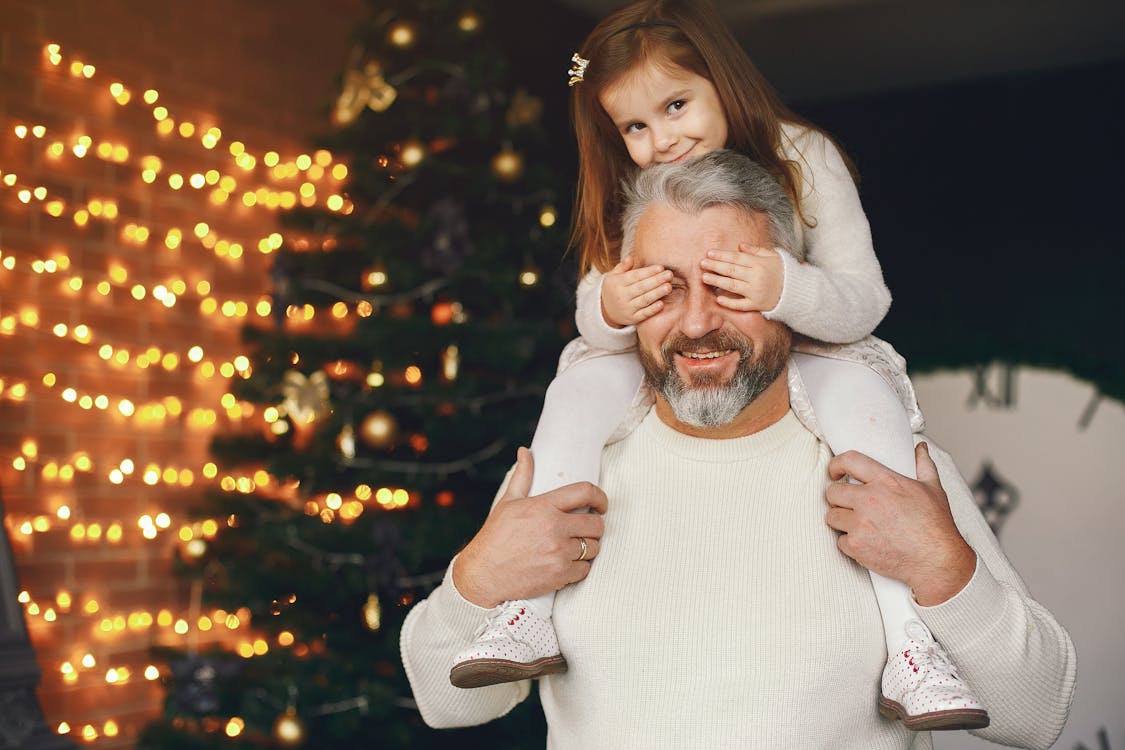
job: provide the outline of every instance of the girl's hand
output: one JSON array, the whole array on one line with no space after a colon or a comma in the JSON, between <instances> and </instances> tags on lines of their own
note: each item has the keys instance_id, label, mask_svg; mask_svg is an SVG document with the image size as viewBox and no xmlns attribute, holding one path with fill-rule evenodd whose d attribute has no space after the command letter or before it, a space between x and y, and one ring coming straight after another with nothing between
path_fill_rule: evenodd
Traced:
<instances>
[{"instance_id":1,"label":"girl's hand","mask_svg":"<svg viewBox=\"0 0 1125 750\"><path fill-rule=\"evenodd\" d=\"M717 295L716 301L721 306L738 311L767 311L775 308L782 294L784 268L778 252L772 249L739 244L739 252L711 250L701 262L704 272L701 281L727 293Z\"/></svg>"},{"instance_id":2,"label":"girl's hand","mask_svg":"<svg viewBox=\"0 0 1125 750\"><path fill-rule=\"evenodd\" d=\"M618 328L638 323L659 312L663 306L662 298L670 292L672 273L657 264L634 270L632 256L627 256L603 277L601 301L603 316L610 325Z\"/></svg>"}]
</instances>

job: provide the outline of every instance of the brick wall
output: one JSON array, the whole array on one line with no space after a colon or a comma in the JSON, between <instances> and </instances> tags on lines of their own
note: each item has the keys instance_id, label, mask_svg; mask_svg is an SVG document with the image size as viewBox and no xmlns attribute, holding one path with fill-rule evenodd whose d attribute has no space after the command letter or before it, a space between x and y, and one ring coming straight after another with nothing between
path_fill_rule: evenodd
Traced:
<instances>
[{"instance_id":1,"label":"brick wall","mask_svg":"<svg viewBox=\"0 0 1125 750\"><path fill-rule=\"evenodd\" d=\"M39 695L52 730L65 723L77 744L131 748L136 731L161 705L160 682L144 678L153 643L186 643L173 629L179 618L191 622L190 638L237 637L220 626L200 634L189 591L170 575L186 506L195 502L208 483L202 472L212 431L239 427L219 402L230 380L186 359L190 345L202 346L205 361L228 362L238 353L241 320L202 310L205 298L253 303L269 292L269 258L256 250L256 242L277 229L277 211L241 204L241 193L259 186L285 190L284 180L271 180L261 158L272 149L285 161L309 150L307 137L328 127L325 113L349 51L348 35L362 12L362 0L262 0L171 2L144 0L0 0L0 485L30 633L43 673ZM225 204L210 200L215 186L171 188L168 176L208 173L235 177L239 185ZM205 221L218 238L241 243L246 251L238 261L193 236L193 227ZM176 126L163 135L141 94L154 88ZM171 308L152 298L157 286L179 280L186 286ZM259 160L252 172L236 167L229 145L237 139ZM168 369L162 359L143 368L137 362L151 346L180 360ZM145 155L159 156L162 168L150 184L140 174ZM121 106L108 91L115 80L124 83L133 98ZM210 150L200 138L211 127L221 128L221 141ZM92 138L90 153L80 159L72 149L82 134ZM129 155L96 155L101 143L126 147ZM93 200L114 203L117 217L98 216ZM183 243L170 249L163 240L169 228L181 229ZM74 60L96 66L91 78L69 71ZM129 238L130 223L150 229L146 242ZM195 409L212 410L214 424L196 424ZM45 126L44 137L17 134L20 126ZM81 396L107 398L107 407L81 405ZM164 475L152 484L143 477L150 464ZM45 50L49 42L61 46L57 65ZM132 417L116 408L123 398L136 406ZM46 188L46 198L20 197L38 187ZM155 522L147 536L139 522L146 515ZM172 410L161 418L150 412L155 406ZM179 132L183 122L195 127L188 137ZM145 289L144 300L132 297L137 284ZM53 143L63 144L61 156L49 153ZM109 345L109 362L98 350Z\"/></svg>"}]
</instances>

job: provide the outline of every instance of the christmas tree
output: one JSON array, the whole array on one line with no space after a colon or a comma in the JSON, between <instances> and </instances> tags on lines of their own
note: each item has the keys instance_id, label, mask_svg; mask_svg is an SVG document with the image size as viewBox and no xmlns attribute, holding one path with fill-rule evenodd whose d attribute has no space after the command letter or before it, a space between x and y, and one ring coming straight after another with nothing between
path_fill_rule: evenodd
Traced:
<instances>
[{"instance_id":1,"label":"christmas tree","mask_svg":"<svg viewBox=\"0 0 1125 750\"><path fill-rule=\"evenodd\" d=\"M527 445L561 347L572 334L573 264L564 262L574 157L565 117L565 55L558 56L554 78L539 75L519 7L500 12L449 0L373 2L332 107L333 129L318 142L347 188L291 215L271 273L273 321L244 331L253 360L231 391L255 410L245 429L214 441L213 453L227 479L198 515L219 528L184 541L180 571L195 583L199 606L226 611L246 638L236 653L212 650L165 654L171 666L165 717L147 728L140 747L442 747L495 738L524 748L544 746L539 708L531 701L502 722L474 730L435 732L421 724L397 652L399 631L408 608L439 583L450 558L480 525L518 445Z\"/></svg>"}]
</instances>

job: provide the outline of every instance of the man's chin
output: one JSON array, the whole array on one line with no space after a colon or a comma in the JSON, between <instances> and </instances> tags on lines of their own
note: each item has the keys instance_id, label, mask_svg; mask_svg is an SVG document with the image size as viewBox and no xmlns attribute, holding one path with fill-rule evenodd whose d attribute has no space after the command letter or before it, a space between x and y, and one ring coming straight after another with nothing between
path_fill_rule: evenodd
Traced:
<instances>
[{"instance_id":1,"label":"man's chin","mask_svg":"<svg viewBox=\"0 0 1125 750\"><path fill-rule=\"evenodd\" d=\"M684 391L718 391L729 387L732 380L733 376L729 375L722 375L714 373L698 373L686 374L680 373L680 378L684 386Z\"/></svg>"},{"instance_id":2,"label":"man's chin","mask_svg":"<svg viewBox=\"0 0 1125 750\"><path fill-rule=\"evenodd\" d=\"M732 387L688 387L675 394L664 392L665 398L679 422L699 428L710 428L719 427L733 421L749 401L745 398L745 394L737 392Z\"/></svg>"}]
</instances>

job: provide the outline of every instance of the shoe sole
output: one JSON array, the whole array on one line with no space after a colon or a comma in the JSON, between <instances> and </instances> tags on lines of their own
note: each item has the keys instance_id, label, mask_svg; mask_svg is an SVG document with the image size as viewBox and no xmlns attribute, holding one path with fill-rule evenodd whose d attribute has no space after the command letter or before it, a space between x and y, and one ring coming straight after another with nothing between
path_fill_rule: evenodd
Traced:
<instances>
[{"instance_id":1,"label":"shoe sole","mask_svg":"<svg viewBox=\"0 0 1125 750\"><path fill-rule=\"evenodd\" d=\"M979 729L989 726L990 721L987 711L972 709L954 709L910 716L900 703L882 696L879 701L879 712L884 717L893 720L900 720L906 728L915 731L931 731Z\"/></svg>"},{"instance_id":2,"label":"shoe sole","mask_svg":"<svg viewBox=\"0 0 1125 750\"><path fill-rule=\"evenodd\" d=\"M536 678L552 674L561 673L567 670L566 661L560 654L528 663L524 663L498 659L478 659L460 663L451 668L450 681L454 686L461 688L472 688Z\"/></svg>"}]
</instances>

